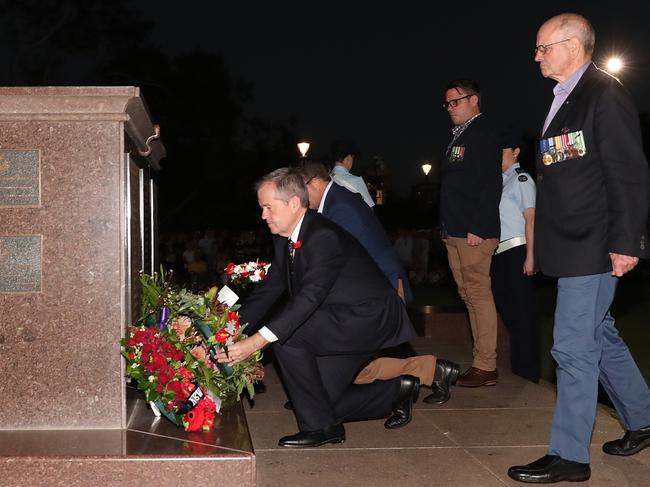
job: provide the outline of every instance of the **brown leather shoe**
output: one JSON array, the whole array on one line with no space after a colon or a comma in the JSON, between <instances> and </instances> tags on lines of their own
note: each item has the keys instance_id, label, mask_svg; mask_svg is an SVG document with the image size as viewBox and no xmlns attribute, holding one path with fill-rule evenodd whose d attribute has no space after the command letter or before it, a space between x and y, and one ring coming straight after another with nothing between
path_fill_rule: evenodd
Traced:
<instances>
[{"instance_id":1,"label":"brown leather shoe","mask_svg":"<svg viewBox=\"0 0 650 487\"><path fill-rule=\"evenodd\" d=\"M498 381L498 370L487 371L473 367L471 367L458 377L456 384L457 386L468 387L495 386Z\"/></svg>"}]
</instances>

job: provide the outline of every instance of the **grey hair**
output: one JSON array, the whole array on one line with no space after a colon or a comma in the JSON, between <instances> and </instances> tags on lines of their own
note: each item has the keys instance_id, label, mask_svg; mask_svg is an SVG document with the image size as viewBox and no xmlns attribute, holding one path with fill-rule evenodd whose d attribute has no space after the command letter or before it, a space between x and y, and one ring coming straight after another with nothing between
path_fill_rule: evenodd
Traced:
<instances>
[{"instance_id":1,"label":"grey hair","mask_svg":"<svg viewBox=\"0 0 650 487\"><path fill-rule=\"evenodd\" d=\"M575 37L579 40L587 54L591 57L593 53L595 45L595 31L591 23L586 18L581 15L573 13L566 13L558 16L559 24L558 29L562 31L566 36Z\"/></svg>"},{"instance_id":2,"label":"grey hair","mask_svg":"<svg viewBox=\"0 0 650 487\"><path fill-rule=\"evenodd\" d=\"M308 193L307 188L300 174L294 169L287 167L282 167L271 172L262 177L255 185L256 192L259 191L260 187L267 183L273 183L276 187L276 197L281 200L287 202L294 196L298 197L303 208L308 208L309 204Z\"/></svg>"}]
</instances>

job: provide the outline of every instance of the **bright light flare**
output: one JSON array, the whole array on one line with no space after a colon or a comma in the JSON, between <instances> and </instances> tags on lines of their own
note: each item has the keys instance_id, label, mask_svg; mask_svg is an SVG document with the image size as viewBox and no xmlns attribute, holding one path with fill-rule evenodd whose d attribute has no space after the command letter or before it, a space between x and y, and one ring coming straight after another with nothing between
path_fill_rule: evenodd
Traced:
<instances>
[{"instance_id":1,"label":"bright light flare","mask_svg":"<svg viewBox=\"0 0 650 487\"><path fill-rule=\"evenodd\" d=\"M618 73L623 69L624 65L622 59L617 57L612 57L607 60L606 65L606 70L611 73L614 74Z\"/></svg>"},{"instance_id":2,"label":"bright light flare","mask_svg":"<svg viewBox=\"0 0 650 487\"><path fill-rule=\"evenodd\" d=\"M306 157L306 155L309 149L310 145L310 143L306 142L301 142L297 144L298 149L300 153L302 158Z\"/></svg>"},{"instance_id":3,"label":"bright light flare","mask_svg":"<svg viewBox=\"0 0 650 487\"><path fill-rule=\"evenodd\" d=\"M423 172L425 175L426 176L428 175L432 168L432 165L428 163L424 163L426 164L422 164L421 168Z\"/></svg>"}]
</instances>

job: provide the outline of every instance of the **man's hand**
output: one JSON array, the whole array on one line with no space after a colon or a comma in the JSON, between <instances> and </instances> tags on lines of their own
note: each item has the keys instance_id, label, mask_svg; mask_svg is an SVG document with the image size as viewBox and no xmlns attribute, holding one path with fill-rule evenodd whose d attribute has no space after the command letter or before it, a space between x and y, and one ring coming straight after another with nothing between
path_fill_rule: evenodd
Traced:
<instances>
[{"instance_id":1,"label":"man's hand","mask_svg":"<svg viewBox=\"0 0 650 487\"><path fill-rule=\"evenodd\" d=\"M480 237L469 232L467 234L467 244L470 246L476 246L480 245L483 241L484 240Z\"/></svg>"},{"instance_id":2,"label":"man's hand","mask_svg":"<svg viewBox=\"0 0 650 487\"><path fill-rule=\"evenodd\" d=\"M532 257L527 257L525 260L523 267L523 273L528 276L531 276L535 274L535 269L534 258Z\"/></svg>"},{"instance_id":3,"label":"man's hand","mask_svg":"<svg viewBox=\"0 0 650 487\"><path fill-rule=\"evenodd\" d=\"M609 254L612 264L612 275L617 277L621 277L625 274L633 269L639 262L639 258L610 252Z\"/></svg>"},{"instance_id":4,"label":"man's hand","mask_svg":"<svg viewBox=\"0 0 650 487\"><path fill-rule=\"evenodd\" d=\"M221 363L225 363L232 366L233 365L244 360L257 351L261 349L269 343L259 332L251 336L228 347L228 356L223 350L217 353L217 361Z\"/></svg>"}]
</instances>

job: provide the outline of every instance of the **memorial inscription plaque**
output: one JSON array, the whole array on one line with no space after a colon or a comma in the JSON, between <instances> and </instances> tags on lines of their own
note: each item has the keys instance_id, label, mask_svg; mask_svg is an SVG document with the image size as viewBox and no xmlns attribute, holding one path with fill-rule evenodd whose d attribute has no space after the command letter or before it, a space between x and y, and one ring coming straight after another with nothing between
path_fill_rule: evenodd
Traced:
<instances>
[{"instance_id":1,"label":"memorial inscription plaque","mask_svg":"<svg viewBox=\"0 0 650 487\"><path fill-rule=\"evenodd\" d=\"M41 292L41 261L42 235L29 235L27 236L0 236L0 293L25 292Z\"/></svg>"},{"instance_id":2,"label":"memorial inscription plaque","mask_svg":"<svg viewBox=\"0 0 650 487\"><path fill-rule=\"evenodd\" d=\"M40 204L40 155L38 150L28 150L0 149L0 206L36 206Z\"/></svg>"}]
</instances>

